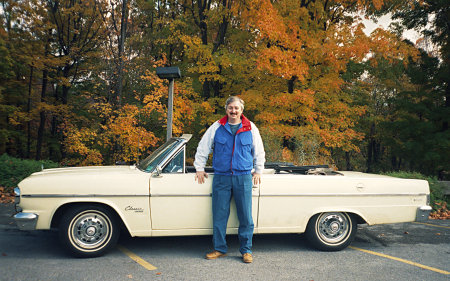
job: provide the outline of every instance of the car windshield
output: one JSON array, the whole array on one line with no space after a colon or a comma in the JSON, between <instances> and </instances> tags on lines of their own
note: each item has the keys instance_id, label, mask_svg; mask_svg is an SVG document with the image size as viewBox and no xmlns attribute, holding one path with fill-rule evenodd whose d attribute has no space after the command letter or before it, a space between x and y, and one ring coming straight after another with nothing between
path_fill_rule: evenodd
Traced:
<instances>
[{"instance_id":1,"label":"car windshield","mask_svg":"<svg viewBox=\"0 0 450 281\"><path fill-rule=\"evenodd\" d=\"M153 172L153 171L156 167L172 150L178 143L179 142L175 139L170 139L170 140L156 150L149 156L138 164L138 168L143 171L149 172Z\"/></svg>"}]
</instances>

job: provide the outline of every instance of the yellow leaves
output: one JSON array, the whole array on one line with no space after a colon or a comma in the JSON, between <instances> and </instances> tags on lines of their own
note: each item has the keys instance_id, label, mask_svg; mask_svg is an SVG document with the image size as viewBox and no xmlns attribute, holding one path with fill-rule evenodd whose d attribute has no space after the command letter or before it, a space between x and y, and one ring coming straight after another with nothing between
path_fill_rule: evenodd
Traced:
<instances>
[{"instance_id":1,"label":"yellow leaves","mask_svg":"<svg viewBox=\"0 0 450 281\"><path fill-rule=\"evenodd\" d=\"M112 110L112 105L104 101L102 102L93 103L89 111L97 113L99 117L104 118L111 116Z\"/></svg>"},{"instance_id":2,"label":"yellow leaves","mask_svg":"<svg viewBox=\"0 0 450 281\"><path fill-rule=\"evenodd\" d=\"M212 56L211 52L212 50L212 46L210 45L203 45L201 39L195 36L182 35L180 39L184 46L186 56L190 59L193 59L197 61L197 65L199 63L204 63L212 60Z\"/></svg>"},{"instance_id":3,"label":"yellow leaves","mask_svg":"<svg viewBox=\"0 0 450 281\"><path fill-rule=\"evenodd\" d=\"M231 60L228 56L221 54L213 54L213 48L212 44L204 45L199 37L193 36L184 35L180 37L184 45L184 51L188 59L192 60L192 63L188 70L190 73L199 74L199 78L200 82L210 81L214 81L225 82L225 78L220 74L219 74L221 66L224 70L225 69L231 66Z\"/></svg>"},{"instance_id":4,"label":"yellow leaves","mask_svg":"<svg viewBox=\"0 0 450 281\"><path fill-rule=\"evenodd\" d=\"M78 158L69 158L65 160L65 164L70 165L98 165L102 164L103 158L100 152L96 149L91 148L92 144L94 144L97 136L97 133L91 128L86 127L79 129L72 124L66 121L64 128L66 128L64 132L66 137L66 149L68 153L78 154L82 157Z\"/></svg>"},{"instance_id":5,"label":"yellow leaves","mask_svg":"<svg viewBox=\"0 0 450 281\"><path fill-rule=\"evenodd\" d=\"M9 120L9 121L12 125L17 126L23 124L24 124L29 121L32 120L27 112L15 111L10 115Z\"/></svg>"},{"instance_id":6,"label":"yellow leaves","mask_svg":"<svg viewBox=\"0 0 450 281\"><path fill-rule=\"evenodd\" d=\"M288 148L284 147L282 151L282 159L286 162L293 162L294 160L293 154Z\"/></svg>"}]
</instances>

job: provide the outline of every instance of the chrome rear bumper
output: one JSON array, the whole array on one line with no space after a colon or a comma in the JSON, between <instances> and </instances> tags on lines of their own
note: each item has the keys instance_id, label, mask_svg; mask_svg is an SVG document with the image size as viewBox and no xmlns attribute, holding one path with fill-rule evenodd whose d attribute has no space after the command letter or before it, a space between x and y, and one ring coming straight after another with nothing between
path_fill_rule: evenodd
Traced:
<instances>
[{"instance_id":1,"label":"chrome rear bumper","mask_svg":"<svg viewBox=\"0 0 450 281\"><path fill-rule=\"evenodd\" d=\"M38 218L38 215L33 213L24 213L20 212L13 216L16 222L16 223L20 230L35 230Z\"/></svg>"}]
</instances>

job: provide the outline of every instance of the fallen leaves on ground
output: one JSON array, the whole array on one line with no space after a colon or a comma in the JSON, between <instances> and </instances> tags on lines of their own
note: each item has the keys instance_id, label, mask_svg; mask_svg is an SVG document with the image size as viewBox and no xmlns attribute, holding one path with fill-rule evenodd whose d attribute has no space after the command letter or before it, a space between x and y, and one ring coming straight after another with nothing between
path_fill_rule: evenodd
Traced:
<instances>
[{"instance_id":1,"label":"fallen leaves on ground","mask_svg":"<svg viewBox=\"0 0 450 281\"><path fill-rule=\"evenodd\" d=\"M0 203L13 203L14 201L14 192L9 189L0 186Z\"/></svg>"},{"instance_id":2,"label":"fallen leaves on ground","mask_svg":"<svg viewBox=\"0 0 450 281\"><path fill-rule=\"evenodd\" d=\"M448 210L446 202L439 202L434 204L438 207L437 211L435 211L431 212L429 218L432 219L437 219L441 220L450 219L450 210Z\"/></svg>"}]
</instances>

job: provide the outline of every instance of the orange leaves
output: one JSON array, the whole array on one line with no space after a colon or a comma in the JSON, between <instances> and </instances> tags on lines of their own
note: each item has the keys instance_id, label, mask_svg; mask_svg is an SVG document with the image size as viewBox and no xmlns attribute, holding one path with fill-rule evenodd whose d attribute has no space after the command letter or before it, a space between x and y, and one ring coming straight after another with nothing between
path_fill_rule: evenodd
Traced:
<instances>
[{"instance_id":1,"label":"orange leaves","mask_svg":"<svg viewBox=\"0 0 450 281\"><path fill-rule=\"evenodd\" d=\"M254 94L247 92L242 96L248 101L248 103L260 109L260 113L257 118L265 121L269 124L275 124L281 121L291 121L296 117L300 116L306 119L315 118L315 113L309 110L315 104L314 96L314 92L310 90L296 90L291 94L283 92L264 95L264 98L260 98L256 99ZM263 95L259 94L260 97Z\"/></svg>"},{"instance_id":2,"label":"orange leaves","mask_svg":"<svg viewBox=\"0 0 450 281\"><path fill-rule=\"evenodd\" d=\"M286 162L293 162L294 160L294 156L292 152L288 148L284 147L282 151L282 159Z\"/></svg>"},{"instance_id":3,"label":"orange leaves","mask_svg":"<svg viewBox=\"0 0 450 281\"><path fill-rule=\"evenodd\" d=\"M257 62L258 68L262 70L270 70L272 74L281 77L288 79L294 76L302 80L308 71L308 67L306 63L302 60L300 55L291 50L283 51L281 47L275 46L270 46L269 48L265 48L261 49Z\"/></svg>"},{"instance_id":4,"label":"orange leaves","mask_svg":"<svg viewBox=\"0 0 450 281\"><path fill-rule=\"evenodd\" d=\"M445 220L450 219L450 211L447 206L447 202L443 201L439 202L436 202L434 208L435 206L436 211L432 211L430 214L430 219ZM436 235L440 235L439 233Z\"/></svg>"},{"instance_id":5,"label":"orange leaves","mask_svg":"<svg viewBox=\"0 0 450 281\"><path fill-rule=\"evenodd\" d=\"M109 123L107 125L109 132L105 135L110 139L112 139L122 147L121 159L125 161L130 162L138 159L142 151L144 151L150 147L155 146L159 139L153 133L138 125L140 111L138 107L133 105L127 104L121 108L117 117L111 118Z\"/></svg>"},{"instance_id":6,"label":"orange leaves","mask_svg":"<svg viewBox=\"0 0 450 281\"><path fill-rule=\"evenodd\" d=\"M268 71L274 75L288 79L295 76L300 80L303 80L308 71L308 66L302 58L305 54L303 48L305 35L292 20L290 17L285 17L269 0L250 1L253 6L245 10L249 13L243 13L243 17L246 21L255 31L257 35L258 49L258 53L257 65L260 70Z\"/></svg>"},{"instance_id":7,"label":"orange leaves","mask_svg":"<svg viewBox=\"0 0 450 281\"><path fill-rule=\"evenodd\" d=\"M380 28L373 31L370 37L372 57L377 57L381 56L391 62L399 59L404 60L405 65L407 62L407 58L412 57L413 59L417 59L419 55L418 50L412 45L402 41L394 34ZM371 59L372 64L376 64L376 59Z\"/></svg>"},{"instance_id":8,"label":"orange leaves","mask_svg":"<svg viewBox=\"0 0 450 281\"><path fill-rule=\"evenodd\" d=\"M302 156L305 151L316 155L315 160L330 158L330 148L340 148L345 151L359 151L356 142L362 139L363 135L354 129L357 121L367 108L354 104L354 95L351 91L353 81L347 82L342 79L342 73L345 73L350 62L361 63L373 56L381 55L393 58L406 57L414 53L413 49L389 32L376 31L370 38L363 31L364 27L359 17L353 17L349 13L379 10L386 1L380 0L369 3L365 1L320 1L302 2L289 0L283 1L254 0L246 2L247 7L242 7L242 25L254 32L256 41L257 67L261 72L261 83L267 76L267 86L245 92L243 98L257 105L249 107L255 118L264 128L274 128L274 131L266 130L272 137L281 139L280 145L284 148L288 147L293 154L283 151L283 156L301 162L310 162ZM273 87L276 76L282 87Z\"/></svg>"},{"instance_id":9,"label":"orange leaves","mask_svg":"<svg viewBox=\"0 0 450 281\"><path fill-rule=\"evenodd\" d=\"M97 114L106 118L104 124L96 124L92 126L88 120L73 118L76 120L67 119L64 128L64 132L66 137L65 143L68 154L69 152L73 156L65 161L67 165L99 165L104 163L105 150L111 152L115 150L117 145L121 148L114 157L117 160L132 162L138 159L141 153L145 151L150 147L155 146L159 139L150 131L139 125L139 115L142 111L135 105L126 104L113 115L107 115L110 110L109 104L94 104L91 110L98 110ZM74 121L78 121L86 122L85 126L76 125ZM72 157L76 155L80 157Z\"/></svg>"},{"instance_id":10,"label":"orange leaves","mask_svg":"<svg viewBox=\"0 0 450 281\"><path fill-rule=\"evenodd\" d=\"M447 202L443 201L441 202L436 202L435 205L436 211L432 211L430 214L430 218L433 219L439 219L441 220L450 219L450 211L447 206ZM439 235L441 234L436 234Z\"/></svg>"},{"instance_id":11,"label":"orange leaves","mask_svg":"<svg viewBox=\"0 0 450 281\"><path fill-rule=\"evenodd\" d=\"M174 122L173 131L174 135L180 135L184 133L192 133L190 132L184 132L184 128L190 126L194 119L198 111L205 109L205 104L198 104L199 99L199 95L190 88L182 84L182 85L175 87L174 102L174 113L173 111Z\"/></svg>"}]
</instances>

